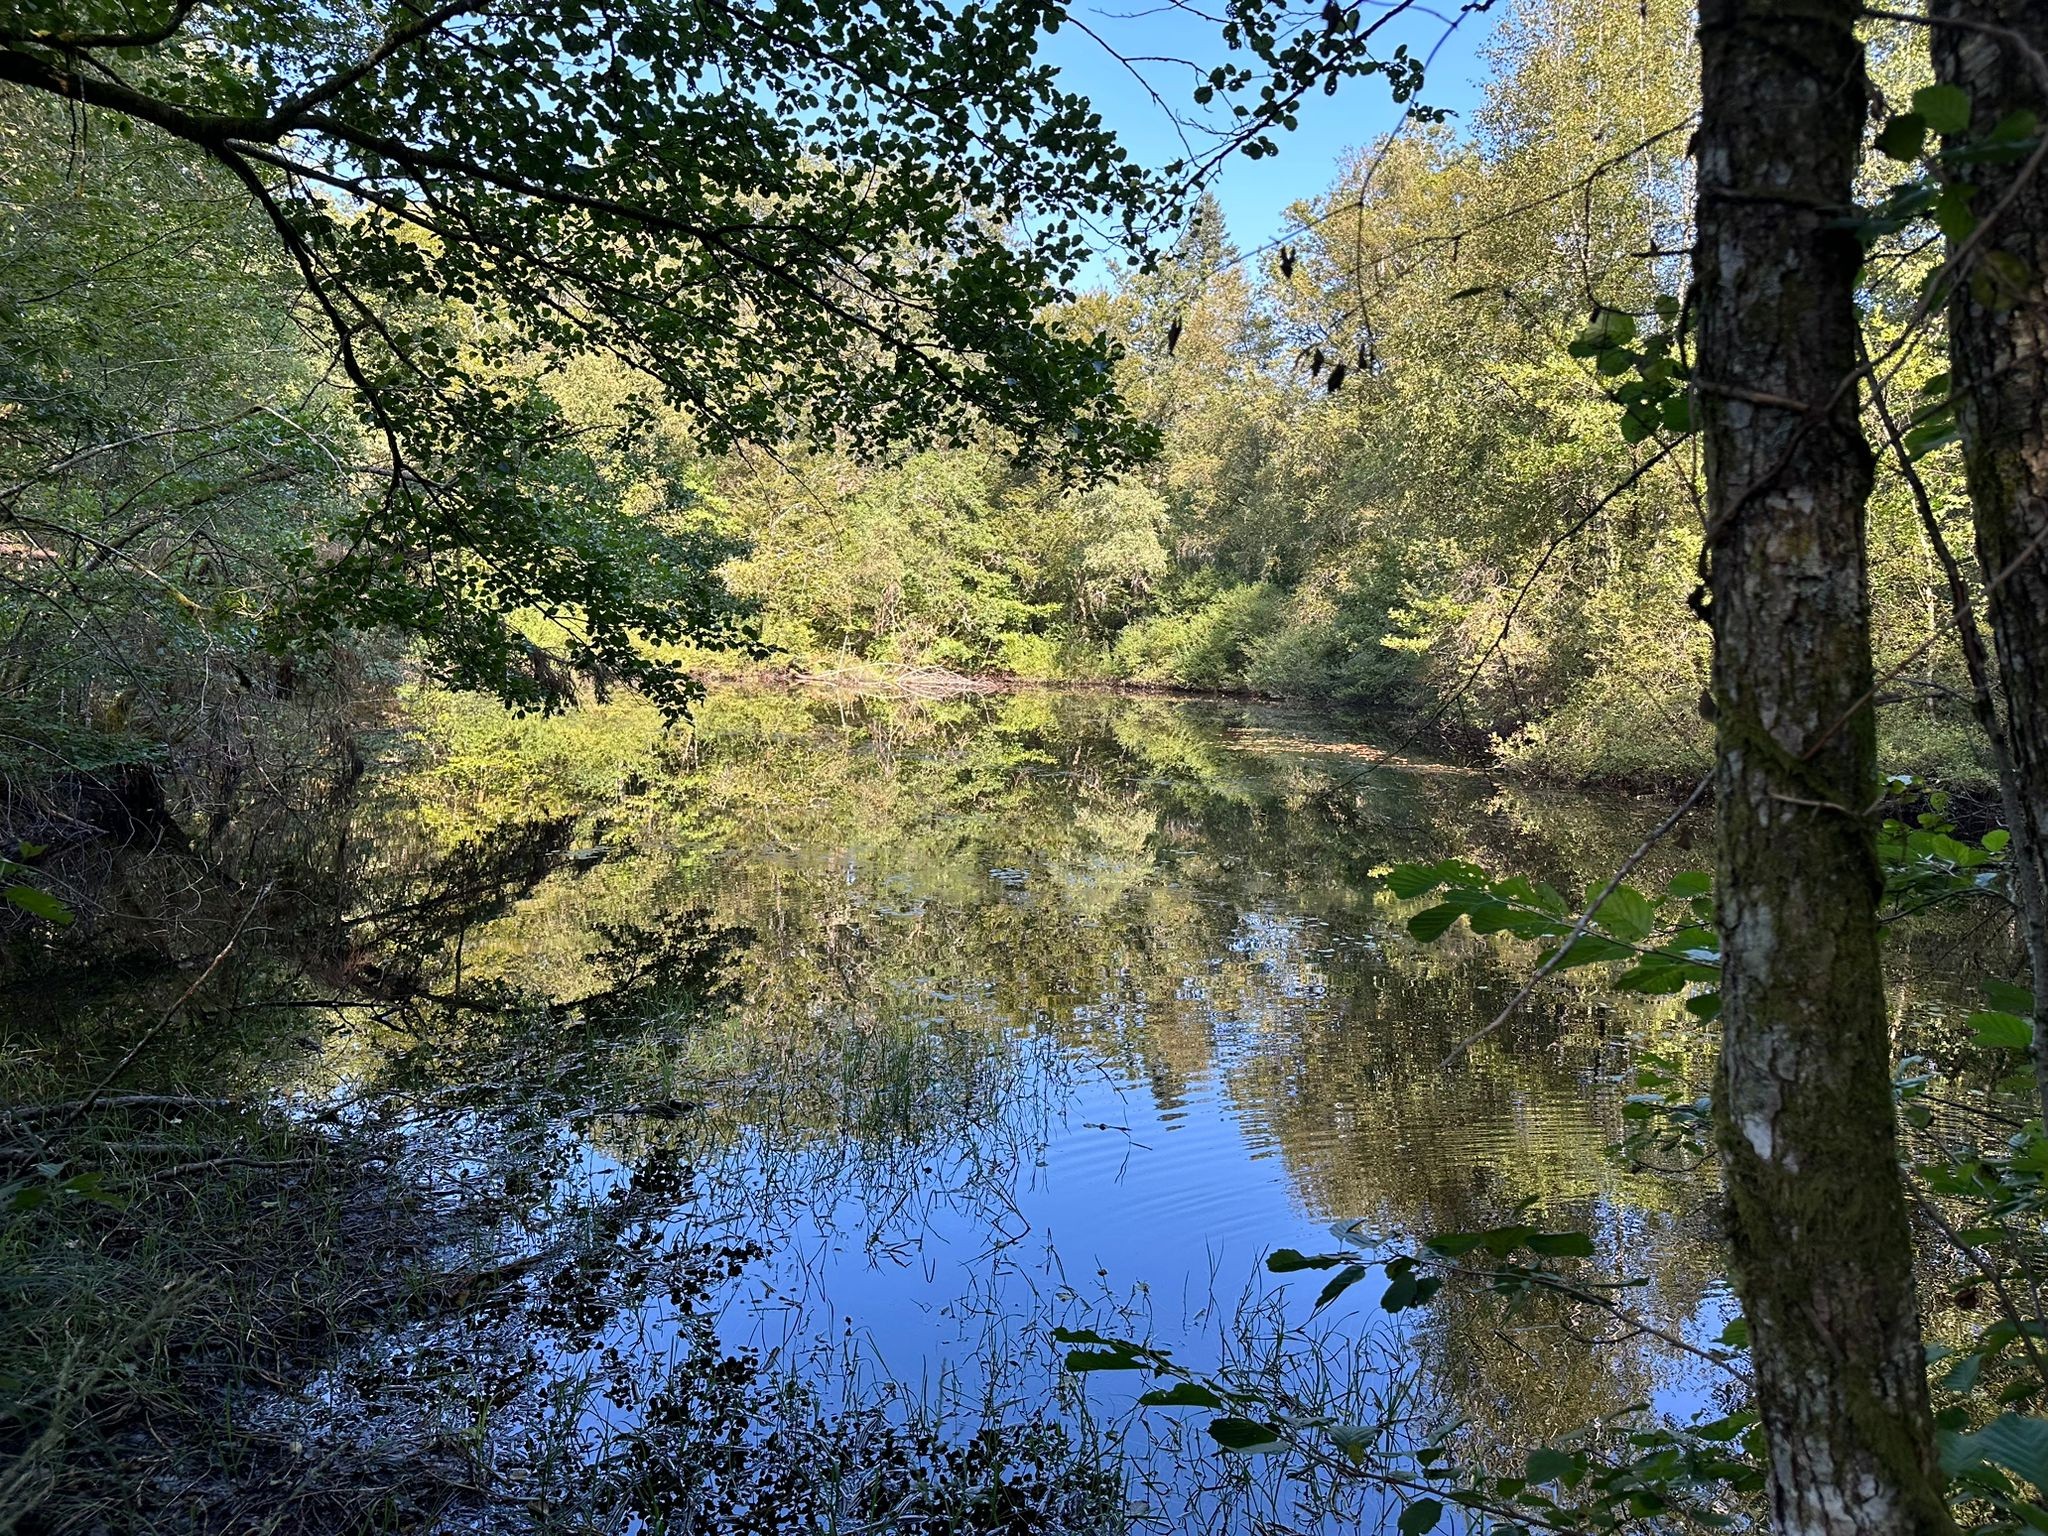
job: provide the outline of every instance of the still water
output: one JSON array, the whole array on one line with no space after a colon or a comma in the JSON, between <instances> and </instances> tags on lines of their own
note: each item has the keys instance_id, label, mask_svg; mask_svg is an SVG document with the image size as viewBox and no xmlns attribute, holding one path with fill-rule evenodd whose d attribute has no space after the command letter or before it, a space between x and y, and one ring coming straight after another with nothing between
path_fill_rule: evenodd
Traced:
<instances>
[{"instance_id":1,"label":"still water","mask_svg":"<svg viewBox=\"0 0 2048 1536\"><path fill-rule=\"evenodd\" d=\"M1627 1001L1564 977L1467 1050L1457 1048L1513 996L1532 963L1529 947L1465 934L1422 947L1375 872L1397 861L1457 855L1580 890L1602 878L1664 811L1660 802L1510 789L1475 772L1401 755L1331 716L1255 706L1031 693L931 702L730 693L707 701L691 734L661 733L638 714L520 728L453 718L385 779L382 831L362 856L396 882L429 851L491 850L551 826L526 877L416 947L424 991L521 1002L420 1024L386 1017L339 1026L286 1085L299 1106L396 1130L455 1183L498 1190L530 1246L582 1233L577 1285L536 1285L489 1343L441 1325L367 1342L311 1394L338 1421L410 1396L411 1412L465 1415L507 1474L567 1455L600 1464L696 1399L668 1378L727 1358L824 1416L878 1412L959 1438L989 1424L1057 1423L1069 1452L1115 1470L1129 1521L1144 1529L1369 1529L1397 1506L1367 1488L1338 1499L1277 1457L1223 1456L1205 1438L1203 1412L1133 1408L1142 1373L1064 1371L1056 1326L1150 1343L1192 1367L1242 1370L1304 1408L1403 1414L1507 1454L1643 1405L1679 1415L1713 1406L1703 1367L1648 1337L1592 1345L1476 1291L1389 1316L1378 1273L1317 1313L1322 1274L1268 1274L1271 1250L1402 1252L1429 1235L1525 1220L1595 1234L1598 1272L1640 1280L1629 1305L1667 1334L1710 1339L1724 1319L1706 1181L1629 1171L1614 1155L1631 1056L1646 1046L1703 1066L1711 1045L1671 999ZM654 1529L673 1487L621 1498L621 1525ZM691 1280L663 1288L652 1256L688 1247ZM418 1362L439 1353L471 1366L464 1392ZM484 1353L505 1361L480 1409L473 1364ZM1658 878L1691 863L1682 833Z\"/></svg>"}]
</instances>

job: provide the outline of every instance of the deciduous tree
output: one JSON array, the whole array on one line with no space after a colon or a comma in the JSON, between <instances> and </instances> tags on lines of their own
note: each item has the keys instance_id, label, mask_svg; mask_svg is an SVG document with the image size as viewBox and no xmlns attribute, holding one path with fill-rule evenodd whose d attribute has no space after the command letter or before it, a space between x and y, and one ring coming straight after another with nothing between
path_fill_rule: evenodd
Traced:
<instances>
[{"instance_id":1,"label":"deciduous tree","mask_svg":"<svg viewBox=\"0 0 2048 1536\"><path fill-rule=\"evenodd\" d=\"M1703 110L1698 138L1697 403L1704 430L1716 725L1724 1036L1717 1099L1734 1273L1750 1328L1759 1407L1769 1439L1774 1526L1787 1536L1871 1536L1950 1529L1936 1464L1891 1090L1891 1051L1878 966L1875 731L1864 534L1873 460L1857 418L1859 245L1850 215L1868 98L1854 0L1707 0L1700 10Z\"/></svg>"}]
</instances>

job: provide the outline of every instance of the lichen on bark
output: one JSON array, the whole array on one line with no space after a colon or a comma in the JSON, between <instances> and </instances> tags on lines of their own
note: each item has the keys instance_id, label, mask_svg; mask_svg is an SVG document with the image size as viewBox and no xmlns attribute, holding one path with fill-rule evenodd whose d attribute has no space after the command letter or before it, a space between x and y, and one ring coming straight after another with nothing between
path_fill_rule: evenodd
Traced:
<instances>
[{"instance_id":1,"label":"lichen on bark","mask_svg":"<svg viewBox=\"0 0 2048 1536\"><path fill-rule=\"evenodd\" d=\"M1773 1523L1780 1532L1838 1536L1951 1531L1935 1460L1894 1115L1875 916L1882 883L1875 848L1875 752L1864 522L1873 464L1857 418L1855 283L1862 255L1849 218L1868 98L1853 0L1705 0L1701 7L1703 113L1698 139L1698 398L1709 490L1709 619L1714 629L1724 1040L1717 1101L1734 1274L1750 1328L1760 1410L1770 1446Z\"/></svg>"}]
</instances>

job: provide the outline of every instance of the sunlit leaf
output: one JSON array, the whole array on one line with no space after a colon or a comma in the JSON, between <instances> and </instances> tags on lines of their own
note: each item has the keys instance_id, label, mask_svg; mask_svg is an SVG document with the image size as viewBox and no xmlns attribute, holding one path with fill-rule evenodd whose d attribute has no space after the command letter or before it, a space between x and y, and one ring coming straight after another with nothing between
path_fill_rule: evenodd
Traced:
<instances>
[{"instance_id":1,"label":"sunlit leaf","mask_svg":"<svg viewBox=\"0 0 2048 1536\"><path fill-rule=\"evenodd\" d=\"M1428 893L1443 884L1443 875L1438 865L1409 863L1395 866L1388 871L1385 878L1389 891L1400 900L1414 900Z\"/></svg>"},{"instance_id":2,"label":"sunlit leaf","mask_svg":"<svg viewBox=\"0 0 2048 1536\"><path fill-rule=\"evenodd\" d=\"M1615 888L1602 902L1595 915L1596 921L1611 934L1628 942L1639 941L1649 934L1655 922L1654 910L1647 898L1630 887L1623 885Z\"/></svg>"},{"instance_id":3,"label":"sunlit leaf","mask_svg":"<svg viewBox=\"0 0 2048 1536\"><path fill-rule=\"evenodd\" d=\"M1912 110L1930 129L1945 136L1963 133L1969 126L1972 105L1970 94L1960 87L1949 84L1936 84L1917 89L1912 96Z\"/></svg>"},{"instance_id":4,"label":"sunlit leaf","mask_svg":"<svg viewBox=\"0 0 2048 1536\"><path fill-rule=\"evenodd\" d=\"M2025 1050L2033 1043L2033 1026L2029 1020L2002 1011L1986 1010L1971 1015L1967 1023L1977 1043L1990 1048Z\"/></svg>"}]
</instances>

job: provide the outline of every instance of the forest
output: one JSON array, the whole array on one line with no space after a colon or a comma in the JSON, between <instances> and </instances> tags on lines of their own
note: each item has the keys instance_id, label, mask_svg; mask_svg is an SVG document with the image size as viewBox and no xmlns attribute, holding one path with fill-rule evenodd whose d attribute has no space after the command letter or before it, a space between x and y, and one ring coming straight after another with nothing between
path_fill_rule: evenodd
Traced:
<instances>
[{"instance_id":1,"label":"forest","mask_svg":"<svg viewBox=\"0 0 2048 1536\"><path fill-rule=\"evenodd\" d=\"M1032 0L375 0L37 0L0 13L0 1532L119 1532L1556 1533L2004 1536L2048 1524L2048 15L2032 0L1484 0L1441 15L1410 0L1238 0L1125 15ZM1304 120L1340 107L1374 123L1272 227L1232 227L1229 177L1293 160ZM1169 126L1178 156L1135 151L1136 109ZM1451 46L1473 49L1473 94L1445 107ZM1109 67L1119 103L1086 95L1075 49Z\"/></svg>"}]
</instances>

